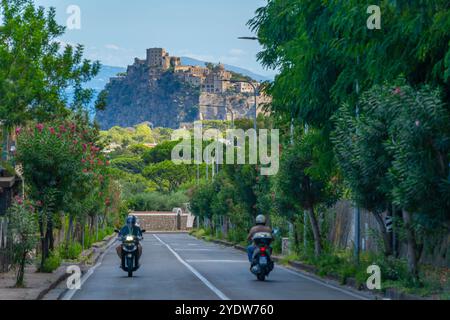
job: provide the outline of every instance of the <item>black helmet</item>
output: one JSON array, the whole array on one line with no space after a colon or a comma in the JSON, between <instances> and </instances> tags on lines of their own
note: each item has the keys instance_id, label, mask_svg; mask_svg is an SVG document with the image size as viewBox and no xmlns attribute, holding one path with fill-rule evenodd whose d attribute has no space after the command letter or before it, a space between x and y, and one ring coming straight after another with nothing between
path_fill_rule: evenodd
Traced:
<instances>
[{"instance_id":1,"label":"black helmet","mask_svg":"<svg viewBox=\"0 0 450 320\"><path fill-rule=\"evenodd\" d=\"M132 225L132 226L136 225L137 221L137 220L136 216L132 215L131 215L127 217L126 222L127 225Z\"/></svg>"}]
</instances>

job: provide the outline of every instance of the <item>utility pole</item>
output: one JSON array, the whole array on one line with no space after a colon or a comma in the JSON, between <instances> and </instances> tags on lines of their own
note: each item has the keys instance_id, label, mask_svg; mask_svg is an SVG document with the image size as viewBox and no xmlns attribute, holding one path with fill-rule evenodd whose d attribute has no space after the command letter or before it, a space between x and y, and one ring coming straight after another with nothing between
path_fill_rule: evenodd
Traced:
<instances>
[{"instance_id":1,"label":"utility pole","mask_svg":"<svg viewBox=\"0 0 450 320\"><path fill-rule=\"evenodd\" d=\"M354 216L354 255L355 261L358 265L359 263L360 251L360 220L361 216L360 212L360 208L357 204L355 207ZM358 100L359 94L359 82L357 78L356 81L356 90L357 98ZM358 120L359 116L359 105L357 100L356 106L356 117ZM357 58L357 65L359 65L359 55Z\"/></svg>"}]
</instances>

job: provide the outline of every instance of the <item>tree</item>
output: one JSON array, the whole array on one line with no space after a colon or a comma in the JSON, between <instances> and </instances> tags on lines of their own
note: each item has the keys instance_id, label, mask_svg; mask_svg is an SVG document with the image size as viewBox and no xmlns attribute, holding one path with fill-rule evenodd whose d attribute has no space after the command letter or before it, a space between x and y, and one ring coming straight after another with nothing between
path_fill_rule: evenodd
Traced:
<instances>
[{"instance_id":1,"label":"tree","mask_svg":"<svg viewBox=\"0 0 450 320\"><path fill-rule=\"evenodd\" d=\"M420 223L419 229L436 233L449 221L448 213L450 209L448 201L450 139L449 112L442 100L439 91L433 90L426 86L418 90L404 83L396 86L376 86L363 95L361 102L361 115L357 119L348 107L342 107L337 117L337 127L334 139L336 146L336 154L345 179L350 187L356 203L375 213L383 230L385 226L379 214L388 209L393 204L402 211L403 221L408 249L409 269L413 277L418 278L418 251L416 227Z\"/></svg>"},{"instance_id":2,"label":"tree","mask_svg":"<svg viewBox=\"0 0 450 320\"><path fill-rule=\"evenodd\" d=\"M215 191L213 185L208 183L203 183L195 187L190 200L190 208L195 215L199 217L207 218L211 220L212 216L212 211L211 206L213 199Z\"/></svg>"},{"instance_id":3,"label":"tree","mask_svg":"<svg viewBox=\"0 0 450 320\"><path fill-rule=\"evenodd\" d=\"M35 247L38 241L37 234L38 233L36 221L34 214L34 208L30 202L25 202L20 198L16 198L15 202L9 210L8 218L9 220L9 226L8 230L10 239L13 241L12 260L13 264L17 267L16 282L16 287L23 287L24 284L25 265L30 262L30 253Z\"/></svg>"},{"instance_id":4,"label":"tree","mask_svg":"<svg viewBox=\"0 0 450 320\"><path fill-rule=\"evenodd\" d=\"M86 206L90 193L100 193L107 183L104 168L107 162L101 153L101 148L95 145L98 133L85 120L76 117L71 121L67 120L57 121L45 125L41 123L17 130L18 138L17 162L23 166L23 173L28 189L28 195L37 205L38 222L41 239L42 255L41 268L53 248L53 227L61 210L71 213L71 222L73 217L86 212ZM98 201L106 201L106 195L97 197Z\"/></svg>"},{"instance_id":5,"label":"tree","mask_svg":"<svg viewBox=\"0 0 450 320\"><path fill-rule=\"evenodd\" d=\"M171 160L171 156L172 150L174 147L180 143L180 141L165 141L153 148L144 153L142 157L146 164L153 164L169 160Z\"/></svg>"},{"instance_id":6,"label":"tree","mask_svg":"<svg viewBox=\"0 0 450 320\"><path fill-rule=\"evenodd\" d=\"M356 117L354 108L344 103L335 116L336 128L332 136L337 160L346 183L350 190L353 199L357 205L366 209L374 214L382 232L386 256L392 253L391 238L387 232L381 213L392 210L392 198L390 197L391 183L388 176L388 171L392 164L393 157L387 148L386 143L389 139L389 130L392 118L396 117L398 109L388 107L385 103L385 99L380 97L386 97L393 94L393 89L384 87L375 87L368 92L363 94L359 108L360 116Z\"/></svg>"},{"instance_id":7,"label":"tree","mask_svg":"<svg viewBox=\"0 0 450 320\"><path fill-rule=\"evenodd\" d=\"M323 140L323 136L320 131L310 131L304 135L296 145L291 146L285 151L281 160L280 170L276 180L276 189L284 195L282 199L282 207L286 207L286 203L291 205L286 213L282 213L291 216L294 211L307 210L314 238L315 255L319 256L323 249L320 229L317 217L317 209L320 204L331 206L338 198L339 185L336 174L337 174L332 151L327 149L327 143Z\"/></svg>"},{"instance_id":8,"label":"tree","mask_svg":"<svg viewBox=\"0 0 450 320\"><path fill-rule=\"evenodd\" d=\"M356 80L361 91L367 90L375 84L381 84L385 81L393 81L403 74L410 84L430 83L444 88L444 100L450 101L450 65L448 58L450 54L450 33L449 22L450 11L447 0L419 1L386 1L382 3L383 25L382 30L368 30L366 22L367 3L356 0L341 1L299 0L269 0L266 6L258 9L255 17L247 23L257 33L264 50L257 55L263 66L281 70L273 83L267 85L267 92L273 97L272 110L278 112L296 116L311 126L333 129L330 118L343 103L354 105L357 99Z\"/></svg>"},{"instance_id":9,"label":"tree","mask_svg":"<svg viewBox=\"0 0 450 320\"><path fill-rule=\"evenodd\" d=\"M403 209L403 220L407 238L409 267L412 275L418 277L417 262L418 258L414 230L415 221L421 221L422 227L436 233L444 223L450 221L448 195L449 172L450 166L450 115L448 107L443 103L439 91L434 91L427 87L421 89L417 91L409 86L403 86L397 89L396 94L385 104L391 108L399 109L398 117L394 118L389 133L391 139L387 142L394 159L389 172L393 187L391 191L394 204Z\"/></svg>"},{"instance_id":10,"label":"tree","mask_svg":"<svg viewBox=\"0 0 450 320\"><path fill-rule=\"evenodd\" d=\"M155 183L155 184L159 192L167 192L169 193L175 191L182 183L187 182L191 175L186 165L178 165L169 160L165 161L148 165L143 172L143 176Z\"/></svg>"},{"instance_id":11,"label":"tree","mask_svg":"<svg viewBox=\"0 0 450 320\"><path fill-rule=\"evenodd\" d=\"M111 162L112 167L116 168L129 173L136 174L141 173L145 166L144 161L139 157L120 157L113 159Z\"/></svg>"},{"instance_id":12,"label":"tree","mask_svg":"<svg viewBox=\"0 0 450 320\"><path fill-rule=\"evenodd\" d=\"M75 48L67 46L61 51L61 47L57 40L64 32L64 27L57 25L55 18L55 9L51 8L47 13L43 7L35 8L32 0L1 0L0 7L4 17L4 24L0 32L0 119L4 120L4 125L9 128L15 125L24 123L28 120L35 120L41 122L68 114L66 93L66 89L72 88L74 100L69 105L74 110L79 110L90 102L94 91L82 87L83 83L89 80L98 73L100 66L99 62L92 63L88 60L83 60L83 47L79 45Z\"/></svg>"}]
</instances>

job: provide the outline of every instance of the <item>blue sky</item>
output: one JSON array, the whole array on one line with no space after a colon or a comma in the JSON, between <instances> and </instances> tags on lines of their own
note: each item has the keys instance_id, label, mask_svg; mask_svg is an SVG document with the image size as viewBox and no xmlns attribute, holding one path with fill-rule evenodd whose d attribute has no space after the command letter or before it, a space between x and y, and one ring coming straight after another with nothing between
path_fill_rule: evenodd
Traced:
<instances>
[{"instance_id":1,"label":"blue sky","mask_svg":"<svg viewBox=\"0 0 450 320\"><path fill-rule=\"evenodd\" d=\"M264 70L256 60L256 54L262 49L256 41L237 40L237 37L252 35L245 23L254 15L255 10L265 4L266 0L110 0L35 0L35 4L56 7L58 22L65 25L69 15L66 11L70 5L77 5L81 11L81 30L68 30L60 41L71 44L80 43L86 46L86 58L99 60L104 64L116 66L125 66L132 63L134 57L144 58L146 48L153 47L165 47L172 55L181 56L186 56L207 61L227 63L248 69L259 74L270 76L274 74L274 70Z\"/></svg>"}]
</instances>

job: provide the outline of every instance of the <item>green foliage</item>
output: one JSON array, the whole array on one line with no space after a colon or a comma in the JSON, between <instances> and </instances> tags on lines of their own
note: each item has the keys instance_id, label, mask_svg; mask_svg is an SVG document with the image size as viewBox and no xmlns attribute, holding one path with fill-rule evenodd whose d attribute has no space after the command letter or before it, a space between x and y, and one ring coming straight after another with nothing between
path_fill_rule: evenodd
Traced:
<instances>
[{"instance_id":1,"label":"green foliage","mask_svg":"<svg viewBox=\"0 0 450 320\"><path fill-rule=\"evenodd\" d=\"M411 84L427 82L434 85L446 86L447 102L449 95L449 76L450 10L446 0L420 1L382 1L380 4L382 12L382 30L369 30L366 24L368 3L355 0L342 2L338 1L269 0L266 6L257 10L256 15L248 24L256 32L264 50L257 56L264 66L280 69L280 73L274 82L268 85L267 92L273 96L272 110L294 116L313 126L330 127L329 119L342 103L354 104L356 99L355 79L363 91L386 81L393 81L403 74Z\"/></svg>"},{"instance_id":2,"label":"green foliage","mask_svg":"<svg viewBox=\"0 0 450 320\"><path fill-rule=\"evenodd\" d=\"M389 177L393 186L391 193L394 204L409 211L425 214L431 220L435 220L434 229L445 219L449 220L450 204L449 197L450 157L450 112L441 99L439 92L433 91L426 87L417 91L408 86L401 86L399 95L394 95L391 99L385 102L387 108L394 108L399 110L398 117L393 117L389 132L390 139L386 142L393 157L392 166L389 170Z\"/></svg>"},{"instance_id":3,"label":"green foliage","mask_svg":"<svg viewBox=\"0 0 450 320\"><path fill-rule=\"evenodd\" d=\"M141 173L145 166L144 161L139 157L119 157L114 159L110 162L112 167L133 174Z\"/></svg>"},{"instance_id":4,"label":"green foliage","mask_svg":"<svg viewBox=\"0 0 450 320\"><path fill-rule=\"evenodd\" d=\"M323 136L320 131L311 131L302 137L300 142L284 151L280 166L280 171L276 178L276 190L281 191L276 194L277 203L279 204L279 213L292 217L298 211L303 209L308 210L322 203L331 206L338 198L339 187L336 178L336 168L334 165L334 156L331 150L327 149L327 143L323 140Z\"/></svg>"},{"instance_id":5,"label":"green foliage","mask_svg":"<svg viewBox=\"0 0 450 320\"><path fill-rule=\"evenodd\" d=\"M17 269L16 282L16 286L20 287L24 285L24 270L26 264L30 263L29 255L37 244L38 240L37 233L38 233L37 222L34 215L34 208L30 202L23 203L21 199L16 199L16 201L10 208L8 212L9 225L8 230L8 237L13 240L12 253L12 262Z\"/></svg>"},{"instance_id":6,"label":"green foliage","mask_svg":"<svg viewBox=\"0 0 450 320\"><path fill-rule=\"evenodd\" d=\"M143 171L142 175L151 181L155 184L158 191L170 193L175 191L180 185L189 180L192 175L187 165L178 165L169 160L165 161L148 165Z\"/></svg>"},{"instance_id":7,"label":"green foliage","mask_svg":"<svg viewBox=\"0 0 450 320\"><path fill-rule=\"evenodd\" d=\"M58 269L61 264L62 260L58 251L52 251L49 256L45 261L43 267L41 268L41 272L47 273L51 273L57 269Z\"/></svg>"},{"instance_id":8,"label":"green foliage","mask_svg":"<svg viewBox=\"0 0 450 320\"><path fill-rule=\"evenodd\" d=\"M155 138L154 133L147 124L140 124L132 128L123 128L116 126L113 127L107 131L101 131L100 134L103 141L107 144L117 144L120 148L125 149L130 146L135 145L140 145L144 143L156 143L157 141Z\"/></svg>"},{"instance_id":9,"label":"green foliage","mask_svg":"<svg viewBox=\"0 0 450 320\"><path fill-rule=\"evenodd\" d=\"M192 196L190 200L190 207L192 211L196 216L203 217L211 218L212 214L211 205L214 194L214 189L212 184L203 183L194 189Z\"/></svg>"},{"instance_id":10,"label":"green foliage","mask_svg":"<svg viewBox=\"0 0 450 320\"><path fill-rule=\"evenodd\" d=\"M83 249L81 244L78 242L73 242L68 245L64 245L60 246L59 251L61 258L69 260L77 260L79 257Z\"/></svg>"},{"instance_id":11,"label":"green foliage","mask_svg":"<svg viewBox=\"0 0 450 320\"><path fill-rule=\"evenodd\" d=\"M142 156L142 157L146 164L152 164L159 163L165 161L171 160L171 157L172 149L181 142L177 141L164 141L153 148L145 152Z\"/></svg>"},{"instance_id":12,"label":"green foliage","mask_svg":"<svg viewBox=\"0 0 450 320\"><path fill-rule=\"evenodd\" d=\"M439 92L433 91L426 87L417 91L408 85L400 86L382 86L373 88L363 95L361 102L361 117L355 118L348 106L342 107L336 118L337 127L334 139L337 157L346 181L352 189L356 201L364 207L375 212L381 212L387 209L392 202L399 207L409 211L428 215L429 222L446 220L446 214L450 208L447 200L448 189L450 142L449 113L440 98Z\"/></svg>"},{"instance_id":13,"label":"green foliage","mask_svg":"<svg viewBox=\"0 0 450 320\"><path fill-rule=\"evenodd\" d=\"M55 40L64 34L64 27L58 25L55 19L56 14L54 8L45 11L44 7L35 7L32 0L1 0L0 7L4 18L0 38L0 118L4 120L6 126L11 127L17 124L22 124L28 120L46 121L60 115L68 115L68 110L66 106L67 101L65 92L70 88L73 92L74 99L69 107L74 110L78 110L87 105L94 95L92 90L83 88L82 84L88 81L98 73L100 66L98 62L92 63L88 60L82 60L84 48L80 45L75 47L67 46L61 50L60 44Z\"/></svg>"},{"instance_id":14,"label":"green foliage","mask_svg":"<svg viewBox=\"0 0 450 320\"><path fill-rule=\"evenodd\" d=\"M127 203L128 207L132 210L137 211L172 211L173 208L178 207L183 207L189 200L187 196L183 192L179 192L167 194L163 193L155 192L149 192L147 193L143 193L137 194L128 198Z\"/></svg>"}]
</instances>

